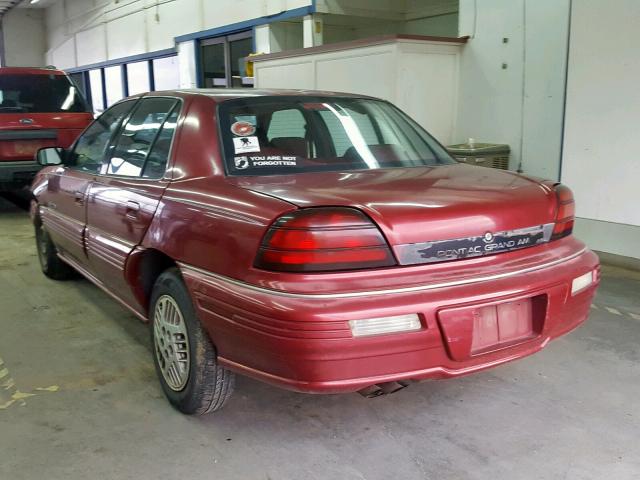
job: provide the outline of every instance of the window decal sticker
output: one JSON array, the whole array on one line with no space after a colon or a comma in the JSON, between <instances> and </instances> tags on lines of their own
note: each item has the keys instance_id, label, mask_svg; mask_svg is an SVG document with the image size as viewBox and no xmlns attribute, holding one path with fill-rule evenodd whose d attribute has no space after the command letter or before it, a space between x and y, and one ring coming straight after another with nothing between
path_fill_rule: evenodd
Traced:
<instances>
[{"instance_id":1,"label":"window decal sticker","mask_svg":"<svg viewBox=\"0 0 640 480\"><path fill-rule=\"evenodd\" d=\"M256 131L256 127L252 123L244 121L237 121L231 125L231 130L234 135L244 137L254 135Z\"/></svg>"},{"instance_id":2,"label":"window decal sticker","mask_svg":"<svg viewBox=\"0 0 640 480\"><path fill-rule=\"evenodd\" d=\"M241 156L239 157L235 157L234 161L236 169L242 170L246 169L250 166L248 158L245 156Z\"/></svg>"},{"instance_id":3,"label":"window decal sticker","mask_svg":"<svg viewBox=\"0 0 640 480\"><path fill-rule=\"evenodd\" d=\"M244 137L239 137L233 138L234 145L236 154L243 153L260 152L260 147L258 137L254 136L248 136Z\"/></svg>"},{"instance_id":4,"label":"window decal sticker","mask_svg":"<svg viewBox=\"0 0 640 480\"><path fill-rule=\"evenodd\" d=\"M279 167L298 167L298 156L264 155L259 155L257 156L238 156L234 157L234 164L236 169L243 170L250 168Z\"/></svg>"}]
</instances>

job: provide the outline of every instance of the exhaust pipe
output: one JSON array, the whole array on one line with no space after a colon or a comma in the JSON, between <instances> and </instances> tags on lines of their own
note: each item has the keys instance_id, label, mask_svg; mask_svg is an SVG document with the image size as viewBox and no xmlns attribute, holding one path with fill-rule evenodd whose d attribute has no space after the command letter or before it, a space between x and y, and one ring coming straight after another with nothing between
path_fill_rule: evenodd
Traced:
<instances>
[{"instance_id":1,"label":"exhaust pipe","mask_svg":"<svg viewBox=\"0 0 640 480\"><path fill-rule=\"evenodd\" d=\"M407 387L410 382L406 381L401 381L397 382L393 381L374 385L367 387L358 391L359 394L366 398L373 398L394 393Z\"/></svg>"}]
</instances>

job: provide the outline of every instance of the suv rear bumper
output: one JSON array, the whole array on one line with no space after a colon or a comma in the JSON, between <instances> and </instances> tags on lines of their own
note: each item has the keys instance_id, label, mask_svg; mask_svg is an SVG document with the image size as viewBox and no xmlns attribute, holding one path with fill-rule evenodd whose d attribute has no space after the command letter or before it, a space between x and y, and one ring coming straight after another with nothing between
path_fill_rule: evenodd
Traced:
<instances>
[{"instance_id":1,"label":"suv rear bumper","mask_svg":"<svg viewBox=\"0 0 640 480\"><path fill-rule=\"evenodd\" d=\"M292 390L314 393L352 392L375 384L394 381L455 377L492 367L539 351L552 339L569 332L586 320L598 281L576 294L571 294L572 279L598 268L598 257L575 240L575 251L538 267L508 275L496 274L480 278L474 282L451 282L421 289L397 289L384 294L345 296L290 294L248 285L183 265L181 270L193 298L198 315L217 348L220 363L237 372ZM546 308L540 330L525 340L478 354L461 355L443 324L440 312L454 308L534 298L546 297ZM418 313L422 327L419 331L353 338L347 321Z\"/></svg>"},{"instance_id":2,"label":"suv rear bumper","mask_svg":"<svg viewBox=\"0 0 640 480\"><path fill-rule=\"evenodd\" d=\"M31 160L27 161L20 161L4 162L0 161L0 188L13 187L19 187L29 185L39 170L41 170L42 166Z\"/></svg>"}]
</instances>

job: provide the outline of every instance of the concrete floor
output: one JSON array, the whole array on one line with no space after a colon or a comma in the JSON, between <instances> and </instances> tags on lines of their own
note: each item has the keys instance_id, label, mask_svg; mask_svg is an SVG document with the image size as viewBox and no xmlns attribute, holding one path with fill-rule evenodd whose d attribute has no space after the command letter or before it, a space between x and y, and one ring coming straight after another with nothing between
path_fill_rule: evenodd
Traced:
<instances>
[{"instance_id":1,"label":"concrete floor","mask_svg":"<svg viewBox=\"0 0 640 480\"><path fill-rule=\"evenodd\" d=\"M163 397L153 370L147 328L95 287L83 280L59 283L45 279L39 271L27 213L0 199L0 358L0 384L15 381L15 387L0 391L0 480L45 479L243 479L511 479L640 479L640 274L607 268L589 323L567 337L554 342L537 355L490 371L461 379L417 384L392 396L368 400L357 395L311 396L287 392L241 377L233 400L223 411L208 417L188 418L174 411ZM7 405L16 389L25 397Z\"/></svg>"}]
</instances>

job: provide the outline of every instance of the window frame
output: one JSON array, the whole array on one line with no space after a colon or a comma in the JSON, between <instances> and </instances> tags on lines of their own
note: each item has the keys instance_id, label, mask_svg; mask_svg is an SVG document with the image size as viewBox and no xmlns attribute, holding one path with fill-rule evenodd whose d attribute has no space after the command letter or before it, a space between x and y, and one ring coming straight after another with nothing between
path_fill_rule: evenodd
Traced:
<instances>
[{"instance_id":1,"label":"window frame","mask_svg":"<svg viewBox=\"0 0 640 480\"><path fill-rule=\"evenodd\" d=\"M290 99L307 101L312 103L327 100L338 101L342 99L356 99L375 101L389 106L398 113L400 117L429 140L425 143L437 161L432 167L436 167L458 163L441 142L409 116L406 112L388 100L377 98L346 95L325 96L305 95L261 95L251 97L258 102L265 102ZM220 158L223 164L224 177L251 177L268 176L291 175L310 172L298 172L263 174L239 174L232 171L227 157L228 149L228 142L225 142L225 137L221 123L221 110L226 110L226 104L243 99L234 97L217 103L215 111L215 120L217 125L220 154ZM316 119L308 113L302 112L308 124L315 128L323 129L325 134L329 132L324 123L324 127L317 123ZM379 170L398 168L420 168L413 166L405 166L401 167L384 167ZM366 171L372 171L368 169L354 169L349 172Z\"/></svg>"},{"instance_id":2,"label":"window frame","mask_svg":"<svg viewBox=\"0 0 640 480\"><path fill-rule=\"evenodd\" d=\"M135 110L136 106L140 99L132 98L134 99L124 99L115 103L110 107L104 110L78 137L67 151L65 158L66 159L74 154L80 140L93 125L99 121L101 117L105 115L108 111L117 106L126 102L132 103L130 110L120 119L116 128L105 144L105 152L109 151L112 147L113 140L120 131L125 120L129 118L131 112ZM74 165L70 165L66 164L64 165L67 169L92 176L97 176L104 163L104 154L100 164L100 169L96 172L91 172L83 170Z\"/></svg>"},{"instance_id":3,"label":"window frame","mask_svg":"<svg viewBox=\"0 0 640 480\"><path fill-rule=\"evenodd\" d=\"M91 81L89 72L94 70L98 71L102 79L101 94L102 101L104 105L104 109L100 114L107 110L107 88L105 78L105 70L112 67L120 67L120 74L123 92L123 99L127 99L130 95L128 79L128 65L136 63L146 63L149 83L149 92L156 92L153 61L155 60L172 57L178 57L178 52L172 49L172 51L160 52L156 55L150 54L141 58L131 57L115 61L101 63L79 68L74 68L66 71L67 75L82 75L82 81L88 94L84 95L87 104L91 107L91 111L95 113L94 101L91 89ZM142 92L137 95L143 95L148 92ZM112 106L119 102L115 102Z\"/></svg>"},{"instance_id":4,"label":"window frame","mask_svg":"<svg viewBox=\"0 0 640 480\"><path fill-rule=\"evenodd\" d=\"M204 67L204 57L203 52L205 47L218 44L223 44L225 72L225 77L226 85L223 87L206 87L209 88L214 88L223 90L233 88L253 88L254 84L244 84L240 87L234 87L233 84L231 58L231 48L230 43L239 40L251 38L254 44L255 50L255 36L253 30L247 30L240 32L200 39L197 46L197 64L198 72L197 80L199 88L204 88L206 81Z\"/></svg>"},{"instance_id":5,"label":"window frame","mask_svg":"<svg viewBox=\"0 0 640 480\"><path fill-rule=\"evenodd\" d=\"M184 99L180 97L165 95L146 95L136 99L136 104L128 114L122 120L116 132L109 140L108 155L103 156L103 161L99 172L94 175L97 177L101 177L132 180L157 181L165 179L171 163L176 138L183 116ZM145 162L142 167L140 175L136 176L122 175L102 173L102 169L110 164L117 145L115 141L122 133L124 127L135 113L141 103L146 99L155 99L161 98L174 100L174 104L168 112L166 117L157 131L145 157ZM176 125L176 130L173 135L167 156L167 160L164 172L161 177L142 177L149 154L151 153L162 130L168 118L178 108L178 115Z\"/></svg>"}]
</instances>

